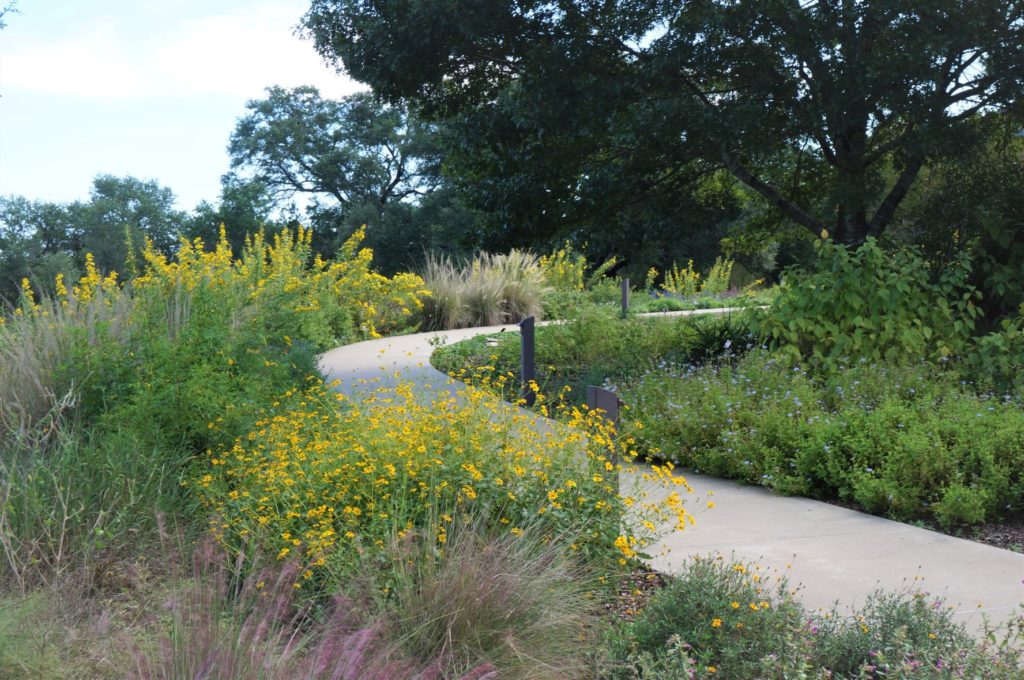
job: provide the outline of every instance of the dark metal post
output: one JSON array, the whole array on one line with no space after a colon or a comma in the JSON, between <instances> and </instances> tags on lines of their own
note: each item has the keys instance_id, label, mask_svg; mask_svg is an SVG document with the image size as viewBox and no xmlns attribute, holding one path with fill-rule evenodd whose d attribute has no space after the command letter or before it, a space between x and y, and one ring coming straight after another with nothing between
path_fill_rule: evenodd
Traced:
<instances>
[{"instance_id":1,"label":"dark metal post","mask_svg":"<svg viewBox=\"0 0 1024 680\"><path fill-rule=\"evenodd\" d=\"M590 410L596 410L600 409L603 413L603 418L613 423L617 435L620 419L620 408L622 404L617 394L608 390L594 386L587 386L587 403ZM613 445L609 462L614 466L613 476L618 484L618 467L619 461Z\"/></svg>"},{"instance_id":2,"label":"dark metal post","mask_svg":"<svg viewBox=\"0 0 1024 680\"><path fill-rule=\"evenodd\" d=\"M628 278L623 278L621 285L621 312L623 319L628 315L630 284Z\"/></svg>"},{"instance_id":3,"label":"dark metal post","mask_svg":"<svg viewBox=\"0 0 1024 680\"><path fill-rule=\"evenodd\" d=\"M529 408L535 404L536 394L530 387L530 382L536 380L535 359L535 317L530 316L520 322L521 346L521 363L522 397Z\"/></svg>"},{"instance_id":4,"label":"dark metal post","mask_svg":"<svg viewBox=\"0 0 1024 680\"><path fill-rule=\"evenodd\" d=\"M617 394L611 391L591 385L587 387L587 403L590 410L595 410L599 409L603 412L603 416L606 420L611 421L617 431L620 416L619 412L621 404Z\"/></svg>"}]
</instances>

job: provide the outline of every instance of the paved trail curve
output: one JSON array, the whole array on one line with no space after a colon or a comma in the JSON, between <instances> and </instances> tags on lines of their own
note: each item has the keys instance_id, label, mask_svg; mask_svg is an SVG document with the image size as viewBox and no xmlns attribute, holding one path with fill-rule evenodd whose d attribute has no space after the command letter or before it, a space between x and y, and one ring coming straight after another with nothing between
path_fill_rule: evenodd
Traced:
<instances>
[{"instance_id":1,"label":"paved trail curve","mask_svg":"<svg viewBox=\"0 0 1024 680\"><path fill-rule=\"evenodd\" d=\"M807 499L772 495L765 489L684 472L699 497L713 489L714 509L692 509L698 523L684 532L673 532L653 551L652 567L671 574L688 556L718 552L787 572L791 582L801 584L800 600L810 609L829 608L837 599L842 607L856 606L878 586L891 589L908 585L944 597L955 607L957 617L976 627L985 613L992 621L1005 621L1024 600L1024 555ZM458 390L458 385L430 366L429 359L437 338L444 336L449 343L484 334L519 331L516 325L415 334L369 341L337 348L321 355L321 369L328 378L341 380L340 390L350 392L358 388L361 380L380 380L385 384L396 382L396 371L425 390Z\"/></svg>"}]
</instances>

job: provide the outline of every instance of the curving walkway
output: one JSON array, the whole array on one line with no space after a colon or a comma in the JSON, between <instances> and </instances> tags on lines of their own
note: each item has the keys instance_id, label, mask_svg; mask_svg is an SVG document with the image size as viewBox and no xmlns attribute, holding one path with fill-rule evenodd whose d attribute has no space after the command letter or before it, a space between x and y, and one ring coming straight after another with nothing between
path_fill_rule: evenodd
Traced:
<instances>
[{"instance_id":1,"label":"curving walkway","mask_svg":"<svg viewBox=\"0 0 1024 680\"><path fill-rule=\"evenodd\" d=\"M791 583L801 585L800 598L809 609L828 608L837 600L841 607L856 606L875 588L895 589L905 586L943 596L969 626L980 627L983 615L995 622L1008 620L1024 601L1024 555L803 498L774 496L764 489L687 472L686 477L701 500L689 505L698 522L684 532L670 532L653 551L652 567L671 574L689 555L719 553L787 573ZM515 325L415 334L362 342L334 349L321 356L320 365L325 377L341 380L340 391L357 392L362 381L378 380L385 384L411 379L425 391L458 391L458 385L430 366L429 358L439 337L452 343L478 335L519 331ZM706 509L704 499L712 491L715 508Z\"/></svg>"}]
</instances>

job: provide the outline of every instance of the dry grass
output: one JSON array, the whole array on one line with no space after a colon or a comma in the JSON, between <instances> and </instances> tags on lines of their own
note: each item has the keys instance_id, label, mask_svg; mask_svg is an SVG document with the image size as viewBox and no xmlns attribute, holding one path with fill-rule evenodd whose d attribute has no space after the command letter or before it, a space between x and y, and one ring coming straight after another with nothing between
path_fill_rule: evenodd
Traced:
<instances>
[{"instance_id":1,"label":"dry grass","mask_svg":"<svg viewBox=\"0 0 1024 680\"><path fill-rule=\"evenodd\" d=\"M120 293L113 295L98 291L93 299L83 304L71 298L62 304L50 299L42 300L38 313L12 316L0 328L0 453L16 446L35 450L43 448L58 435L64 420L76 407L78 385L65 383L58 372L75 343L119 342L125 337L130 323L131 302L128 295Z\"/></svg>"},{"instance_id":2,"label":"dry grass","mask_svg":"<svg viewBox=\"0 0 1024 680\"><path fill-rule=\"evenodd\" d=\"M176 680L180 678L215 678L223 680L419 680L485 680L496 677L495 666L485 662L476 664L455 675L450 675L442 658L421 658L408 655L395 640L390 616L370 617L364 608L342 594L334 596L325 610L318 610L308 601L296 600L296 585L303 569L295 562L266 567L245 580L236 594L231 585L238 583L244 566L241 558L232 565L210 542L204 542L196 552L193 578L188 587L167 603L171 611L170 632L158 636L146 649L132 644L133 667L127 676L136 680Z\"/></svg>"},{"instance_id":3,"label":"dry grass","mask_svg":"<svg viewBox=\"0 0 1024 680\"><path fill-rule=\"evenodd\" d=\"M514 323L530 316L541 317L543 298L550 292L537 257L524 251L514 250L507 254L494 254L482 253L462 267L447 257L428 257L424 278L433 295L425 301L425 328L433 330Z\"/></svg>"},{"instance_id":4,"label":"dry grass","mask_svg":"<svg viewBox=\"0 0 1024 680\"><path fill-rule=\"evenodd\" d=\"M436 550L432 542L409 541L396 547L389 564L396 577L389 604L397 614L395 629L405 648L416 657L443 660L447 665L445 677L453 677L483 662L495 665L503 679L577 678L592 677L587 658L587 630L592 630L596 609L588 587L593 585L567 556L570 546L542 534L539 526L518 537L510 534L488 535L482 521L467 521L453 529L443 551Z\"/></svg>"}]
</instances>

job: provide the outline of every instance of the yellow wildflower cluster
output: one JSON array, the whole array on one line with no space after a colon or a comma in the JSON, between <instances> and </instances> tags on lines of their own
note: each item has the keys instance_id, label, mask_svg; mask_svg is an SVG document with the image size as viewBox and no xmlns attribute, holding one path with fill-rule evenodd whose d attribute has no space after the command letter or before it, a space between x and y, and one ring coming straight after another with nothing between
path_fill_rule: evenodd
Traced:
<instances>
[{"instance_id":1,"label":"yellow wildflower cluster","mask_svg":"<svg viewBox=\"0 0 1024 680\"><path fill-rule=\"evenodd\" d=\"M691 259L684 268L680 268L674 262L670 269L665 271L664 280L662 287L668 292L678 295L688 296L697 294L700 289L701 276L699 271L694 269L693 260Z\"/></svg>"},{"instance_id":2,"label":"yellow wildflower cluster","mask_svg":"<svg viewBox=\"0 0 1024 680\"><path fill-rule=\"evenodd\" d=\"M528 412L510 408L485 390L470 386L457 396L417 397L411 384L377 388L358 398L345 399L311 379L313 387L287 392L246 437L239 438L230 449L209 452L204 469L190 483L214 519L213 531L229 548L240 549L251 541L268 554L303 558L313 568L347 569L358 552L383 546L389 538L415 530L431 532L440 546L446 542L452 515L480 510L493 525L518 536L526 527L541 523L554 533L574 531L573 550L624 562L654 538L653 522L684 521L687 516L681 505L645 504L620 495L615 474L636 457L630 442L616 442L601 414L580 410L568 412L564 423L553 423ZM635 512L648 521L635 532L623 531L623 514L636 502ZM657 478L666 486L685 485L685 481L662 468Z\"/></svg>"},{"instance_id":3,"label":"yellow wildflower cluster","mask_svg":"<svg viewBox=\"0 0 1024 680\"><path fill-rule=\"evenodd\" d=\"M117 272L111 272L105 276L101 276L95 264L94 258L90 252L85 255L85 266L86 272L72 289L72 297L80 303L88 303L96 297L99 292L112 296L118 291L118 276ZM66 288L61 277L58 288L64 288L66 296Z\"/></svg>"},{"instance_id":4,"label":"yellow wildflower cluster","mask_svg":"<svg viewBox=\"0 0 1024 680\"><path fill-rule=\"evenodd\" d=\"M689 260L686 266L681 268L674 264L665 272L664 281L662 286L665 291L678 295L691 296L699 293L712 294L719 294L728 291L734 260L718 257L715 261L706 276L702 277L699 271L694 268L693 259ZM648 280L652 279L649 271Z\"/></svg>"},{"instance_id":5,"label":"yellow wildflower cluster","mask_svg":"<svg viewBox=\"0 0 1024 680\"><path fill-rule=\"evenodd\" d=\"M586 261L584 256L573 249L570 244L566 244L549 255L542 256L538 262L548 285L554 288L562 290L581 291L584 287L584 278L586 267Z\"/></svg>"},{"instance_id":6,"label":"yellow wildflower cluster","mask_svg":"<svg viewBox=\"0 0 1024 680\"><path fill-rule=\"evenodd\" d=\"M174 262L148 244L144 251L145 273L134 281L137 287L183 288L192 291L198 284L234 289L262 315L284 314L279 330L326 344L344 337L339 327L353 323L361 337L375 337L402 329L422 307L422 297L429 295L422 278L405 272L390 279L371 270L373 251L360 246L365 237L365 227L358 229L344 244L333 261L311 256L312 230L302 229L277 233L269 243L261 232L247 238L242 252L236 260L222 227L218 241L213 251L207 251L201 239L182 242ZM315 317L295 325L294 313ZM333 328L333 333L326 332L324 326Z\"/></svg>"},{"instance_id":7,"label":"yellow wildflower cluster","mask_svg":"<svg viewBox=\"0 0 1024 680\"><path fill-rule=\"evenodd\" d=\"M62 273L58 273L54 280L54 298L38 298L28 278L23 278L20 284L20 305L13 310L14 317L49 317L57 304L65 310L74 312L80 309L88 309L93 302L108 307L113 305L120 292L117 272L112 272L104 276L99 273L91 252L85 255L85 273L69 292ZM0 315L0 326L4 325L6 319Z\"/></svg>"}]
</instances>

